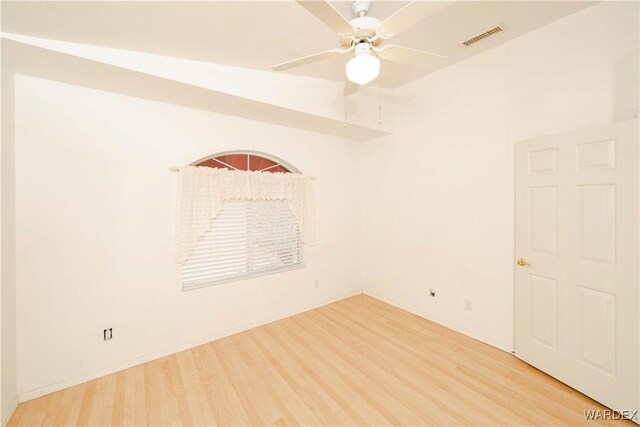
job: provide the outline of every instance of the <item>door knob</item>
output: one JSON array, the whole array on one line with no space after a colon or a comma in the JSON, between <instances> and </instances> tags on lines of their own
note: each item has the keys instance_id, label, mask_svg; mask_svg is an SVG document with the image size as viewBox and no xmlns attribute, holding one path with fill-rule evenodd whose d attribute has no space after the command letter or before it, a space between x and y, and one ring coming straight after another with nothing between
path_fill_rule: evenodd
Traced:
<instances>
[{"instance_id":1,"label":"door knob","mask_svg":"<svg viewBox=\"0 0 640 427\"><path fill-rule=\"evenodd\" d=\"M520 266L530 266L530 265L525 259L521 258L520 257L517 261L517 264Z\"/></svg>"}]
</instances>

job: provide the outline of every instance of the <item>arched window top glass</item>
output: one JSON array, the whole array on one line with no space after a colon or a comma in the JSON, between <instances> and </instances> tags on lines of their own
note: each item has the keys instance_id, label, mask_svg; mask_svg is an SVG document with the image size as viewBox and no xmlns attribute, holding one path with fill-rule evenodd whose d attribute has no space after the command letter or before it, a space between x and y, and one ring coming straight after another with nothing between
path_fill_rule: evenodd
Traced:
<instances>
[{"instance_id":1,"label":"arched window top glass","mask_svg":"<svg viewBox=\"0 0 640 427\"><path fill-rule=\"evenodd\" d=\"M294 166L276 157L264 153L253 151L234 151L219 153L199 160L193 163L192 166L200 166L216 168L224 168L234 170L269 172L300 173Z\"/></svg>"}]
</instances>

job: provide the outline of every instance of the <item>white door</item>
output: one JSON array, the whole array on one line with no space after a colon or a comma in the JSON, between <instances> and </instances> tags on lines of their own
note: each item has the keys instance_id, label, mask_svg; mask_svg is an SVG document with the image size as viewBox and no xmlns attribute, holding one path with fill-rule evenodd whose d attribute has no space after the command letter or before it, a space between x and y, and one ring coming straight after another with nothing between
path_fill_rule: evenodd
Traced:
<instances>
[{"instance_id":1,"label":"white door","mask_svg":"<svg viewBox=\"0 0 640 427\"><path fill-rule=\"evenodd\" d=\"M638 119L611 125L577 131L521 142L516 145L516 197L515 352L516 356L614 410L636 410L639 404L639 256Z\"/></svg>"}]
</instances>

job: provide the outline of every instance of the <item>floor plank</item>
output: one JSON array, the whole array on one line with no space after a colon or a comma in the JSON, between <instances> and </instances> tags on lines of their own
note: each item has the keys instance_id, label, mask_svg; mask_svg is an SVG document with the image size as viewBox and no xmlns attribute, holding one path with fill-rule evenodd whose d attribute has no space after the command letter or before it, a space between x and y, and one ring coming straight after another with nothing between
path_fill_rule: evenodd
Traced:
<instances>
[{"instance_id":1,"label":"floor plank","mask_svg":"<svg viewBox=\"0 0 640 427\"><path fill-rule=\"evenodd\" d=\"M228 337L20 404L9 422L8 426L65 425L95 426L230 425L519 425L635 425L628 421L585 421L583 410L606 408L509 354L429 321L364 295L358 295L320 308Z\"/></svg>"}]
</instances>

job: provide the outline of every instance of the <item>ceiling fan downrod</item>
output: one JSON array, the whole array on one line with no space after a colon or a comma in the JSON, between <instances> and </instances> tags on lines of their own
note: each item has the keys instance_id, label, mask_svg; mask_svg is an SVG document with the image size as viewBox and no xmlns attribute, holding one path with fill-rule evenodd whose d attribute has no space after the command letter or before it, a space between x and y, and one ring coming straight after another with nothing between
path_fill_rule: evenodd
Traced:
<instances>
[{"instance_id":1,"label":"ceiling fan downrod","mask_svg":"<svg viewBox=\"0 0 640 427\"><path fill-rule=\"evenodd\" d=\"M371 0L353 0L351 3L351 7L356 16L361 17L363 17L368 13L371 6L372 2Z\"/></svg>"}]
</instances>

